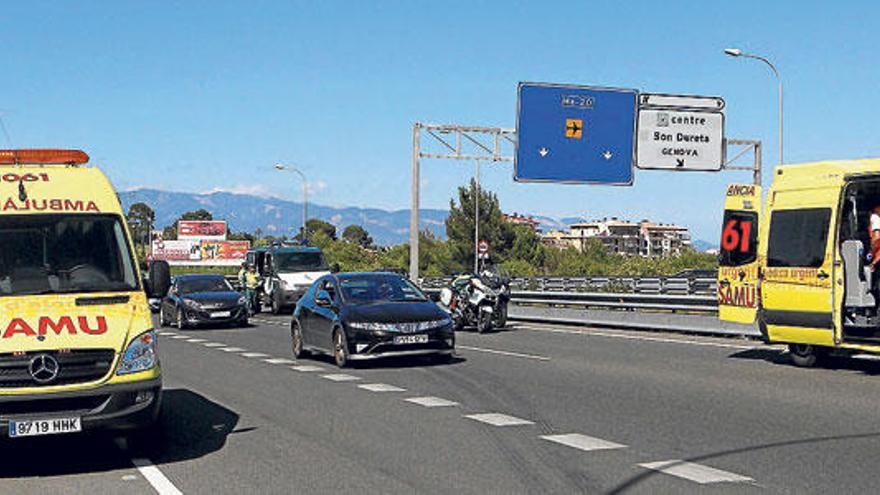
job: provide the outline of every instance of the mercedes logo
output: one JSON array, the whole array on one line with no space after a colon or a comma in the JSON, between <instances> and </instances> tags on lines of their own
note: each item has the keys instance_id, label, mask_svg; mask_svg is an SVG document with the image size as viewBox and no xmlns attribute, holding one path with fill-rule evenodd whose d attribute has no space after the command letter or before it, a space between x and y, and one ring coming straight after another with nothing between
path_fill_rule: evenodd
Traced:
<instances>
[{"instance_id":1,"label":"mercedes logo","mask_svg":"<svg viewBox=\"0 0 880 495\"><path fill-rule=\"evenodd\" d=\"M34 357L30 362L28 369L30 374L36 382L43 384L49 383L57 378L60 368L58 361L52 356L45 354L41 354Z\"/></svg>"}]
</instances>

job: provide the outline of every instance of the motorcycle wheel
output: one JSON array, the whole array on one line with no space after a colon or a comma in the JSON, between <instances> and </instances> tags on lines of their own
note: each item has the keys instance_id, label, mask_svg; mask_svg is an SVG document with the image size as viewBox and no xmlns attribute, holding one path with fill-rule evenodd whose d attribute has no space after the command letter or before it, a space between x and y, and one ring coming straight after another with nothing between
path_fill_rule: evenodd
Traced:
<instances>
[{"instance_id":1,"label":"motorcycle wheel","mask_svg":"<svg viewBox=\"0 0 880 495\"><path fill-rule=\"evenodd\" d=\"M492 315L478 309L477 324L477 329L478 333L486 333L492 329Z\"/></svg>"},{"instance_id":2,"label":"motorcycle wheel","mask_svg":"<svg viewBox=\"0 0 880 495\"><path fill-rule=\"evenodd\" d=\"M494 324L495 328L501 329L506 327L508 316L508 305L506 302L498 305L494 313L495 320Z\"/></svg>"}]
</instances>

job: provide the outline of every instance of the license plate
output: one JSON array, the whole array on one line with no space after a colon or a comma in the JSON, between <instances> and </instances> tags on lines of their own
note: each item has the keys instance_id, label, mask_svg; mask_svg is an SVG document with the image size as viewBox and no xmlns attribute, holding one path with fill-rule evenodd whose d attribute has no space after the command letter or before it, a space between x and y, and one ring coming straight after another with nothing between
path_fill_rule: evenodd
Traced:
<instances>
[{"instance_id":1,"label":"license plate","mask_svg":"<svg viewBox=\"0 0 880 495\"><path fill-rule=\"evenodd\" d=\"M72 433L82 431L81 418L56 418L54 419L17 421L14 420L9 422L9 437L11 438Z\"/></svg>"},{"instance_id":2,"label":"license plate","mask_svg":"<svg viewBox=\"0 0 880 495\"><path fill-rule=\"evenodd\" d=\"M226 318L231 316L231 311L222 311L220 312L213 312L209 315L213 318Z\"/></svg>"},{"instance_id":3,"label":"license plate","mask_svg":"<svg viewBox=\"0 0 880 495\"><path fill-rule=\"evenodd\" d=\"M394 344L419 344L428 342L428 335L424 334L420 334L418 335L410 335L394 336Z\"/></svg>"}]
</instances>

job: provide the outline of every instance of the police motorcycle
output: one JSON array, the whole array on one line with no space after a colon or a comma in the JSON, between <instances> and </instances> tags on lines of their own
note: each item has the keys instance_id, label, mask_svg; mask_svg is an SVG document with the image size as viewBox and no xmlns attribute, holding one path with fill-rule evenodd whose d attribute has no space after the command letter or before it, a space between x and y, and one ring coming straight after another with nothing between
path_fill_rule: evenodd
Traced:
<instances>
[{"instance_id":1,"label":"police motorcycle","mask_svg":"<svg viewBox=\"0 0 880 495\"><path fill-rule=\"evenodd\" d=\"M499 292L486 283L480 275L470 274L463 274L454 278L450 286L442 289L440 293L440 304L450 315L456 330L460 330L467 326L474 326L480 334L490 331L498 323L506 324L506 314L507 302L503 303L503 320L499 320L496 311L499 300Z\"/></svg>"},{"instance_id":2,"label":"police motorcycle","mask_svg":"<svg viewBox=\"0 0 880 495\"><path fill-rule=\"evenodd\" d=\"M496 266L492 266L484 269L481 273L481 278L482 282L496 293L493 315L493 326L500 329L505 327L508 319L508 307L510 299L510 278L503 270Z\"/></svg>"}]
</instances>

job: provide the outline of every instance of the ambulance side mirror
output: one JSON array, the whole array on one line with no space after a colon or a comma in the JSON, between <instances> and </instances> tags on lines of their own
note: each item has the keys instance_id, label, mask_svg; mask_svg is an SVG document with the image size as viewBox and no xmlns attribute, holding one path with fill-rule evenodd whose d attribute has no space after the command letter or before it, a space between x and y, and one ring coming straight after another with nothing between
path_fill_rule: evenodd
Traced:
<instances>
[{"instance_id":1,"label":"ambulance side mirror","mask_svg":"<svg viewBox=\"0 0 880 495\"><path fill-rule=\"evenodd\" d=\"M149 284L147 288L147 292L150 297L157 298L162 298L167 295L171 285L170 268L167 262L163 260L155 260L150 264L149 271Z\"/></svg>"}]
</instances>

